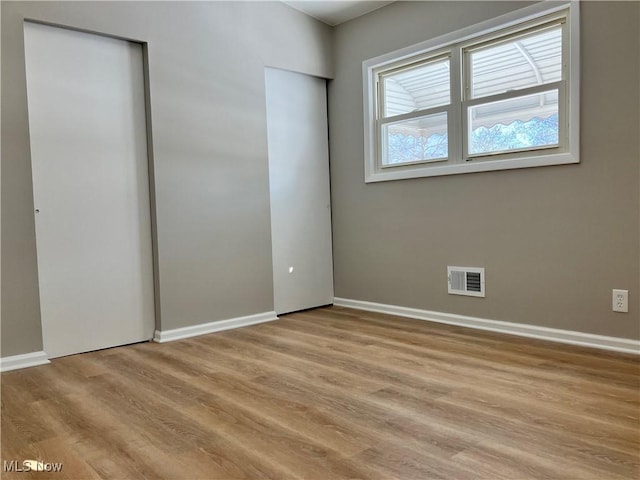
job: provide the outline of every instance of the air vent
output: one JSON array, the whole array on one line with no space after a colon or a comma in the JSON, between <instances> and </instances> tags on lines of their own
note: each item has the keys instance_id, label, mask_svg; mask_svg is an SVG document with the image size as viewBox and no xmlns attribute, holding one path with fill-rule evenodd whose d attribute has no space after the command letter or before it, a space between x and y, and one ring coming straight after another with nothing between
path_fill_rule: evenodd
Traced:
<instances>
[{"instance_id":1,"label":"air vent","mask_svg":"<svg viewBox=\"0 0 640 480\"><path fill-rule=\"evenodd\" d=\"M447 266L448 280L448 293L451 294L472 296L481 297L485 297L485 289L484 268L466 267L459 267Z\"/></svg>"}]
</instances>

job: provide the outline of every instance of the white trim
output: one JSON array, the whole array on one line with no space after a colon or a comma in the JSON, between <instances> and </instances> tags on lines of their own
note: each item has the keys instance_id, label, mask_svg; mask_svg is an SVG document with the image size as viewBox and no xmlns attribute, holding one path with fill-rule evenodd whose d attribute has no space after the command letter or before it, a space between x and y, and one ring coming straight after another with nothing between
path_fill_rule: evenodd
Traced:
<instances>
[{"instance_id":1,"label":"white trim","mask_svg":"<svg viewBox=\"0 0 640 480\"><path fill-rule=\"evenodd\" d=\"M580 69L579 58L579 1L566 0L559 3L541 2L438 37L366 60L362 64L363 86L364 142L364 183L415 178L566 164L580 163L579 148ZM474 161L466 161L465 153L466 147L459 145L465 142L464 126L460 123L466 116L459 109L468 107L468 101L462 102L458 91L461 87L460 69L462 60L460 51L483 37L556 14L567 9L567 23L563 40L564 52L570 51L564 67L566 81L565 88L568 92L561 101L568 102L569 108L559 106L560 121L564 122L561 131L565 137L560 138L561 147L550 153L532 152L528 150L524 153L508 151L497 160L484 156ZM394 67L415 57L440 56L443 49L450 49L451 59L451 73L459 73L451 82L451 101L449 110L449 165L432 165L428 163L397 165L392 169L381 169L375 100L379 70ZM518 96L521 92L512 94Z\"/></svg>"},{"instance_id":2,"label":"white trim","mask_svg":"<svg viewBox=\"0 0 640 480\"><path fill-rule=\"evenodd\" d=\"M277 315L275 311L270 311L257 314L201 324L180 328L160 331L156 330L154 336L153 341L159 343L163 343L183 339L215 332L238 328L276 320L278 319Z\"/></svg>"},{"instance_id":3,"label":"white trim","mask_svg":"<svg viewBox=\"0 0 640 480\"><path fill-rule=\"evenodd\" d=\"M591 347L600 349L640 355L640 340L612 337L539 326L478 318L448 313L436 312L418 309L335 297L333 305L368 311L383 313L415 319L460 326L471 328L551 341L561 343Z\"/></svg>"},{"instance_id":4,"label":"white trim","mask_svg":"<svg viewBox=\"0 0 640 480\"><path fill-rule=\"evenodd\" d=\"M437 166L432 166L428 168L417 168L393 171L384 171L371 173L371 168L367 167L365 182L370 183L382 181L461 174L479 172L505 170L579 163L579 159L571 154L567 153L560 153L558 154L551 154L528 157L499 160L486 160ZM365 166L369 167L369 162L365 162Z\"/></svg>"},{"instance_id":5,"label":"white trim","mask_svg":"<svg viewBox=\"0 0 640 480\"><path fill-rule=\"evenodd\" d=\"M0 372L5 372L13 370L48 364L50 363L46 352L42 351L28 353L0 358Z\"/></svg>"},{"instance_id":6,"label":"white trim","mask_svg":"<svg viewBox=\"0 0 640 480\"><path fill-rule=\"evenodd\" d=\"M569 51L569 63L567 70L569 77L568 82L565 86L565 102L569 101L569 108L565 110L566 118L564 123L568 122L566 130L569 136L567 139L570 151L573 156L575 163L579 163L580 155L580 79L581 74L580 65L580 6L578 1L572 0L570 5L570 11L568 25L568 29L565 30L568 40L566 43L563 39L563 48Z\"/></svg>"}]
</instances>

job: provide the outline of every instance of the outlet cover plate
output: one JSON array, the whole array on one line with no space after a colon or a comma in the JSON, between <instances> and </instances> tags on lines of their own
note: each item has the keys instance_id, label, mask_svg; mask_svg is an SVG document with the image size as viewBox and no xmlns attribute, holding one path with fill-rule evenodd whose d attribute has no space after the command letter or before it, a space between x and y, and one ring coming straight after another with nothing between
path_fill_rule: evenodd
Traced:
<instances>
[{"instance_id":1,"label":"outlet cover plate","mask_svg":"<svg viewBox=\"0 0 640 480\"><path fill-rule=\"evenodd\" d=\"M613 289L612 294L612 311L617 312L628 313L628 290L617 289Z\"/></svg>"}]
</instances>

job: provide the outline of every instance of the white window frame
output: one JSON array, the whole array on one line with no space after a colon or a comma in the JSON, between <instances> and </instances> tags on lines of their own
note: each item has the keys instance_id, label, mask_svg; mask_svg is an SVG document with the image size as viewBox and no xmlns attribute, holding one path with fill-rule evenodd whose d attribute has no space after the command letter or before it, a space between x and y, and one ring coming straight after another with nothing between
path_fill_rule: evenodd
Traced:
<instances>
[{"instance_id":1,"label":"white window frame","mask_svg":"<svg viewBox=\"0 0 640 480\"><path fill-rule=\"evenodd\" d=\"M417 119L424 117L443 113L447 113L447 130L451 129L452 104L451 99L451 91L449 103L433 107L417 110L407 113L386 117L384 115L385 105L382 84L382 79L387 76L392 75L399 70L413 68L438 62L446 59L449 63L449 70L451 70L451 55L448 49L443 52L432 52L424 58L419 57L415 58L410 62L402 61L397 64L385 65L384 70L380 72L376 68L375 73L378 86L376 89L377 93L376 131L380 133L385 126L400 122ZM432 159L420 160L412 162L404 162L400 164L385 164L382 160L385 149L384 140L380 134L376 133L378 145L377 146L380 152L380 169L395 168L400 166L415 165L419 164L441 162L449 160L450 156ZM451 77L449 83L451 88Z\"/></svg>"},{"instance_id":2,"label":"white window frame","mask_svg":"<svg viewBox=\"0 0 640 480\"><path fill-rule=\"evenodd\" d=\"M579 2L574 1L542 2L436 38L367 60L363 64L365 183L412 178L579 163L579 56ZM380 133L382 128L380 110L382 102L378 84L380 73L419 61L441 58L448 55L450 59L450 105L437 108L448 113L448 134L449 138L448 159L383 166ZM559 18L564 19L563 54L563 80L518 91L470 100L466 92L469 79L463 77L469 70L464 68L466 48L479 45L488 40L504 38L530 28L548 23ZM560 137L558 147L477 155L467 155L467 132L466 108L471 105L487 102L491 98L507 99L528 92L552 90L559 89L559 109Z\"/></svg>"}]
</instances>

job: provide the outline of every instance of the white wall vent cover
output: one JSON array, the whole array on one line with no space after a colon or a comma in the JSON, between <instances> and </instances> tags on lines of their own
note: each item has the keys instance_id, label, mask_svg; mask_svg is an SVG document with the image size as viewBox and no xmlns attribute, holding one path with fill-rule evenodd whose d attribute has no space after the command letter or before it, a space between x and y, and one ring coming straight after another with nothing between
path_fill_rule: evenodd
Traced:
<instances>
[{"instance_id":1,"label":"white wall vent cover","mask_svg":"<svg viewBox=\"0 0 640 480\"><path fill-rule=\"evenodd\" d=\"M448 294L454 294L481 297L485 297L485 272L483 268L447 266L448 282Z\"/></svg>"}]
</instances>

